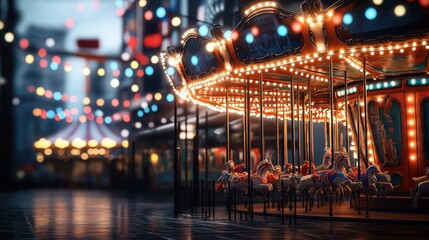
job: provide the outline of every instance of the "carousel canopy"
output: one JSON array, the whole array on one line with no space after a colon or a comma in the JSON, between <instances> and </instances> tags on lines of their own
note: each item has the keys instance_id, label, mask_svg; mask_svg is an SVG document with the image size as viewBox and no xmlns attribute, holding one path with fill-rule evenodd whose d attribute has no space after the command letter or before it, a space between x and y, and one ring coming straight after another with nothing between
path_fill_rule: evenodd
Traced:
<instances>
[{"instance_id":1,"label":"carousel canopy","mask_svg":"<svg viewBox=\"0 0 429 240\"><path fill-rule=\"evenodd\" d=\"M89 120L84 122L76 121L51 136L45 138L41 138L35 142L34 147L40 150L48 149L67 150L65 149L71 150L78 149L76 150L87 149L108 149L120 147L120 146L127 147L128 143L121 136L104 124L99 124L92 120ZM105 154L105 151L101 152Z\"/></svg>"},{"instance_id":2,"label":"carousel canopy","mask_svg":"<svg viewBox=\"0 0 429 240\"><path fill-rule=\"evenodd\" d=\"M225 111L227 104L231 112L244 113L245 92L249 94L251 108L250 115L269 117L289 118L291 109L291 96L298 93L302 96L312 95L312 110L313 120L321 120L329 109L330 90L329 86L332 82L336 98L342 97L346 94L356 94L363 91L362 80L368 78L367 90L408 87L408 81L412 81L410 86L427 86L429 82L425 77L429 71L428 58L429 7L421 5L419 1L351 1L347 0L325 1L325 7L320 0L306 0L301 3L301 13L286 8L279 2L263 2L257 3L243 10L243 19L232 29L225 29L218 25L213 26L210 33L202 32L197 29L190 29L184 33L180 46L170 47L160 54L165 73L177 95L185 99L218 111ZM262 108L260 108L260 92L262 92ZM345 81L349 84L348 90L344 90Z\"/></svg>"}]
</instances>

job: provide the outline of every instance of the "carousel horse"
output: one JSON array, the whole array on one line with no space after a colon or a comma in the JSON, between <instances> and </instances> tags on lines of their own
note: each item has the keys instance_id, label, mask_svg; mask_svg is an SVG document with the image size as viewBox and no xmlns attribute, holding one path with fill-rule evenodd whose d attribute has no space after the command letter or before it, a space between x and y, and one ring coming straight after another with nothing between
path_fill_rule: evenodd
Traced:
<instances>
[{"instance_id":1,"label":"carousel horse","mask_svg":"<svg viewBox=\"0 0 429 240\"><path fill-rule=\"evenodd\" d=\"M234 167L233 171L235 172L233 173L245 173L247 170L246 163L244 162Z\"/></svg>"},{"instance_id":2,"label":"carousel horse","mask_svg":"<svg viewBox=\"0 0 429 240\"><path fill-rule=\"evenodd\" d=\"M415 187L414 192L412 189L411 192L411 196L413 200L413 207L416 208L418 207L421 197L429 193L429 167L426 167L424 176L416 177L412 178L415 183Z\"/></svg>"},{"instance_id":3,"label":"carousel horse","mask_svg":"<svg viewBox=\"0 0 429 240\"><path fill-rule=\"evenodd\" d=\"M322 164L320 165L315 168L315 171L327 170L332 163L331 158L331 150L328 146L327 148L326 146L324 156L323 154Z\"/></svg>"},{"instance_id":4,"label":"carousel horse","mask_svg":"<svg viewBox=\"0 0 429 240\"><path fill-rule=\"evenodd\" d=\"M268 183L267 172L272 172L274 171L274 167L270 159L263 159L265 160L259 162L256 169L256 173L251 175L251 179L252 183L254 189L260 190L261 189L265 189L269 191L272 191L272 184Z\"/></svg>"},{"instance_id":5,"label":"carousel horse","mask_svg":"<svg viewBox=\"0 0 429 240\"><path fill-rule=\"evenodd\" d=\"M216 190L219 190L220 188L225 189L226 185L228 182L231 176L234 172L235 167L234 164L233 160L228 160L225 165L226 166L226 170L223 170L221 176L217 179L216 184Z\"/></svg>"},{"instance_id":6,"label":"carousel horse","mask_svg":"<svg viewBox=\"0 0 429 240\"><path fill-rule=\"evenodd\" d=\"M339 172L346 172L351 168L351 165L348 156L347 152L337 152L336 151L334 160L330 169L332 169ZM345 168L345 171L344 170Z\"/></svg>"},{"instance_id":7,"label":"carousel horse","mask_svg":"<svg viewBox=\"0 0 429 240\"><path fill-rule=\"evenodd\" d=\"M360 175L360 179L363 184L364 191L368 194L376 194L377 196L381 196L385 197L386 192L393 189L393 186L388 172L381 172L379 166L375 164L373 164L366 169L362 169L362 171ZM357 181L357 177L358 173L356 168L352 168L348 174L348 178L353 182Z\"/></svg>"}]
</instances>

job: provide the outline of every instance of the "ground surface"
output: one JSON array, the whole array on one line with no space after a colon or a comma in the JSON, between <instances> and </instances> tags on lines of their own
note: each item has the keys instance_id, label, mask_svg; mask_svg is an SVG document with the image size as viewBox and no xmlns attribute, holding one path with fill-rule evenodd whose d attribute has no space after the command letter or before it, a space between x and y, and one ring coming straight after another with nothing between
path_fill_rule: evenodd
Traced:
<instances>
[{"instance_id":1,"label":"ground surface","mask_svg":"<svg viewBox=\"0 0 429 240\"><path fill-rule=\"evenodd\" d=\"M169 239L317 239L428 239L429 227L425 224L326 221L303 219L298 219L296 225L286 222L283 226L278 218L265 218L261 216L255 216L253 221L228 221L225 209L220 207L216 208L216 219L207 219L186 214L174 218L173 214L172 196L165 195L154 198L150 198L143 195L133 196L123 193L93 190L29 190L10 193L0 193L0 239Z\"/></svg>"}]
</instances>

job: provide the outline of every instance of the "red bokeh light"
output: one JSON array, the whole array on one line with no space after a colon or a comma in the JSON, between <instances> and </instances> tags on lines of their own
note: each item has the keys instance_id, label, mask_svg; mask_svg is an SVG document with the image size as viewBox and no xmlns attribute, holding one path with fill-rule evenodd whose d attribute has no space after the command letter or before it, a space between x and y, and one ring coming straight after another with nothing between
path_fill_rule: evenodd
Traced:
<instances>
[{"instance_id":1,"label":"red bokeh light","mask_svg":"<svg viewBox=\"0 0 429 240\"><path fill-rule=\"evenodd\" d=\"M145 47L150 48L156 49L160 47L163 39L161 34L159 33L154 33L156 34L147 35L144 37L143 44Z\"/></svg>"},{"instance_id":2,"label":"red bokeh light","mask_svg":"<svg viewBox=\"0 0 429 240\"><path fill-rule=\"evenodd\" d=\"M72 108L71 111L72 116L73 115L77 115L78 113L78 109L76 108Z\"/></svg>"},{"instance_id":3,"label":"red bokeh light","mask_svg":"<svg viewBox=\"0 0 429 240\"><path fill-rule=\"evenodd\" d=\"M151 101L153 99L153 95L151 93L147 93L149 94L146 94L146 99L147 101Z\"/></svg>"},{"instance_id":4,"label":"red bokeh light","mask_svg":"<svg viewBox=\"0 0 429 240\"><path fill-rule=\"evenodd\" d=\"M302 26L299 22L295 21L296 22L293 22L291 27L293 32L301 32L302 28Z\"/></svg>"},{"instance_id":5,"label":"red bokeh light","mask_svg":"<svg viewBox=\"0 0 429 240\"><path fill-rule=\"evenodd\" d=\"M124 100L123 105L123 107L128 108L130 105L130 101L128 100Z\"/></svg>"},{"instance_id":6,"label":"red bokeh light","mask_svg":"<svg viewBox=\"0 0 429 240\"><path fill-rule=\"evenodd\" d=\"M135 49L137 47L138 43L138 41L136 37L134 36L130 36L128 42L128 46L133 49Z\"/></svg>"},{"instance_id":7,"label":"red bokeh light","mask_svg":"<svg viewBox=\"0 0 429 240\"><path fill-rule=\"evenodd\" d=\"M142 53L138 52L136 55L136 59L143 65L147 65L149 61L148 57Z\"/></svg>"},{"instance_id":8,"label":"red bokeh light","mask_svg":"<svg viewBox=\"0 0 429 240\"><path fill-rule=\"evenodd\" d=\"M419 0L419 4L423 7L429 7L429 0Z\"/></svg>"},{"instance_id":9,"label":"red bokeh light","mask_svg":"<svg viewBox=\"0 0 429 240\"><path fill-rule=\"evenodd\" d=\"M139 93L135 93L134 95L134 99L136 99L136 100L141 98L141 95Z\"/></svg>"},{"instance_id":10,"label":"red bokeh light","mask_svg":"<svg viewBox=\"0 0 429 240\"><path fill-rule=\"evenodd\" d=\"M129 115L124 115L123 117L123 121L126 122L130 122L131 119Z\"/></svg>"},{"instance_id":11,"label":"red bokeh light","mask_svg":"<svg viewBox=\"0 0 429 240\"><path fill-rule=\"evenodd\" d=\"M27 88L28 91L31 92L35 92L35 86L33 85L29 85Z\"/></svg>"},{"instance_id":12,"label":"red bokeh light","mask_svg":"<svg viewBox=\"0 0 429 240\"><path fill-rule=\"evenodd\" d=\"M85 106L83 110L85 112L83 113L89 114L91 111L91 107L89 106Z\"/></svg>"},{"instance_id":13,"label":"red bokeh light","mask_svg":"<svg viewBox=\"0 0 429 240\"><path fill-rule=\"evenodd\" d=\"M138 69L136 74L137 74L138 77L143 77L144 75L144 71L142 69Z\"/></svg>"},{"instance_id":14,"label":"red bokeh light","mask_svg":"<svg viewBox=\"0 0 429 240\"><path fill-rule=\"evenodd\" d=\"M53 94L51 90L46 90L45 93L45 97L48 98L52 98L53 96Z\"/></svg>"},{"instance_id":15,"label":"red bokeh light","mask_svg":"<svg viewBox=\"0 0 429 240\"><path fill-rule=\"evenodd\" d=\"M20 40L19 43L20 48L24 50L28 48L29 45L29 41L25 38L24 38Z\"/></svg>"},{"instance_id":16,"label":"red bokeh light","mask_svg":"<svg viewBox=\"0 0 429 240\"><path fill-rule=\"evenodd\" d=\"M231 34L231 39L233 40L237 40L239 36L239 33L237 31L233 31Z\"/></svg>"},{"instance_id":17,"label":"red bokeh light","mask_svg":"<svg viewBox=\"0 0 429 240\"><path fill-rule=\"evenodd\" d=\"M123 16L124 12L125 14L125 9L123 8L117 8L116 11L116 15L119 16Z\"/></svg>"},{"instance_id":18,"label":"red bokeh light","mask_svg":"<svg viewBox=\"0 0 429 240\"><path fill-rule=\"evenodd\" d=\"M65 23L65 27L69 29L73 28L74 26L74 20L70 18L66 20Z\"/></svg>"},{"instance_id":19,"label":"red bokeh light","mask_svg":"<svg viewBox=\"0 0 429 240\"><path fill-rule=\"evenodd\" d=\"M89 120L94 120L94 114L92 113L91 113L87 114L88 121Z\"/></svg>"},{"instance_id":20,"label":"red bokeh light","mask_svg":"<svg viewBox=\"0 0 429 240\"><path fill-rule=\"evenodd\" d=\"M145 20L149 21L152 20L153 16L153 12L149 10L145 12L144 15Z\"/></svg>"},{"instance_id":21,"label":"red bokeh light","mask_svg":"<svg viewBox=\"0 0 429 240\"><path fill-rule=\"evenodd\" d=\"M73 120L74 119L70 116L68 116L67 118L66 116L66 121L67 123L71 123Z\"/></svg>"},{"instance_id":22,"label":"red bokeh light","mask_svg":"<svg viewBox=\"0 0 429 240\"><path fill-rule=\"evenodd\" d=\"M113 76L118 77L120 75L120 71L121 70L117 69L112 72Z\"/></svg>"},{"instance_id":23,"label":"red bokeh light","mask_svg":"<svg viewBox=\"0 0 429 240\"><path fill-rule=\"evenodd\" d=\"M97 116L96 121L98 124L102 124L104 121L102 117L98 117Z\"/></svg>"},{"instance_id":24,"label":"red bokeh light","mask_svg":"<svg viewBox=\"0 0 429 240\"><path fill-rule=\"evenodd\" d=\"M255 26L254 25L251 29L251 32L253 36L255 36L259 35L259 28Z\"/></svg>"},{"instance_id":25,"label":"red bokeh light","mask_svg":"<svg viewBox=\"0 0 429 240\"><path fill-rule=\"evenodd\" d=\"M57 63L55 64L60 64L61 62L61 58L57 55L56 55L52 57L52 62Z\"/></svg>"},{"instance_id":26,"label":"red bokeh light","mask_svg":"<svg viewBox=\"0 0 429 240\"><path fill-rule=\"evenodd\" d=\"M119 103L118 99L114 98L114 100L113 98L111 102L112 106L116 107L120 104Z\"/></svg>"},{"instance_id":27,"label":"red bokeh light","mask_svg":"<svg viewBox=\"0 0 429 240\"><path fill-rule=\"evenodd\" d=\"M71 96L70 96L69 100L71 100L69 101L73 103L77 101L77 97L73 95Z\"/></svg>"},{"instance_id":28,"label":"red bokeh light","mask_svg":"<svg viewBox=\"0 0 429 240\"><path fill-rule=\"evenodd\" d=\"M54 119L57 121L60 121L60 116L57 114L56 114Z\"/></svg>"},{"instance_id":29,"label":"red bokeh light","mask_svg":"<svg viewBox=\"0 0 429 240\"><path fill-rule=\"evenodd\" d=\"M40 67L42 68L46 68L48 65L48 63L46 59L41 59L39 62Z\"/></svg>"},{"instance_id":30,"label":"red bokeh light","mask_svg":"<svg viewBox=\"0 0 429 240\"><path fill-rule=\"evenodd\" d=\"M42 48L41 47L38 51L38 53L39 57L43 58L46 57L47 53L46 49Z\"/></svg>"},{"instance_id":31,"label":"red bokeh light","mask_svg":"<svg viewBox=\"0 0 429 240\"><path fill-rule=\"evenodd\" d=\"M332 18L332 22L336 25L340 25L342 22L342 15L339 13L335 13Z\"/></svg>"},{"instance_id":32,"label":"red bokeh light","mask_svg":"<svg viewBox=\"0 0 429 240\"><path fill-rule=\"evenodd\" d=\"M67 93L63 93L62 96L62 101L67 101L68 100L68 96Z\"/></svg>"}]
</instances>

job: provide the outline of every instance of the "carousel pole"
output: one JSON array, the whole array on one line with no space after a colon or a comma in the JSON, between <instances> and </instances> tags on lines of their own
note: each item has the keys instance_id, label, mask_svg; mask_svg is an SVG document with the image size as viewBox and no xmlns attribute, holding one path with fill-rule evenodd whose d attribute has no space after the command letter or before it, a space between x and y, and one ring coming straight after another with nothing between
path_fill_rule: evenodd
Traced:
<instances>
[{"instance_id":1,"label":"carousel pole","mask_svg":"<svg viewBox=\"0 0 429 240\"><path fill-rule=\"evenodd\" d=\"M303 150L303 162L306 160L308 160L308 129L307 122L306 109L305 94L302 94L303 98L302 105L302 114L301 114L303 122L303 144L304 149ZM308 98L307 96L307 100L308 102Z\"/></svg>"},{"instance_id":2,"label":"carousel pole","mask_svg":"<svg viewBox=\"0 0 429 240\"><path fill-rule=\"evenodd\" d=\"M226 140L227 146L226 155L226 159L227 161L231 158L230 153L231 153L230 148L230 123L229 125L230 120L229 111L228 92L228 88L226 88L225 102L226 116Z\"/></svg>"},{"instance_id":3,"label":"carousel pole","mask_svg":"<svg viewBox=\"0 0 429 240\"><path fill-rule=\"evenodd\" d=\"M208 200L209 202L209 198L208 177L208 167L209 163L208 144L208 111L206 111L205 114L205 181L204 185L205 193L207 197L205 198L207 202ZM207 205L208 207L208 204L204 204Z\"/></svg>"},{"instance_id":4,"label":"carousel pole","mask_svg":"<svg viewBox=\"0 0 429 240\"><path fill-rule=\"evenodd\" d=\"M363 62L363 82L364 88L363 86L364 96L364 136L365 156L365 164L367 168L369 167L368 156L368 111L367 96L367 92L366 85L367 87L366 70L366 60L364 57ZM368 210L369 204L369 198L367 193L366 196L366 217L368 217L369 213L369 208Z\"/></svg>"},{"instance_id":5,"label":"carousel pole","mask_svg":"<svg viewBox=\"0 0 429 240\"><path fill-rule=\"evenodd\" d=\"M276 160L277 164L280 164L280 159L279 161L280 152L279 154L280 149L279 140L279 130L278 107L278 91L277 88L275 92L276 96L275 100L276 102L275 114L276 122L275 120L276 130Z\"/></svg>"},{"instance_id":6,"label":"carousel pole","mask_svg":"<svg viewBox=\"0 0 429 240\"><path fill-rule=\"evenodd\" d=\"M287 126L288 128L287 121L286 104L284 104L283 111L283 161L281 164L282 169L287 161L288 163L288 142L287 144L288 139L288 135Z\"/></svg>"},{"instance_id":7,"label":"carousel pole","mask_svg":"<svg viewBox=\"0 0 429 240\"><path fill-rule=\"evenodd\" d=\"M360 155L361 150L360 148L361 144L360 135L361 115L360 102L360 92L358 92L357 99L357 106L358 110L356 119L357 121L357 138L356 142L357 150L357 160L358 174L357 179L358 177L358 181L360 181L360 172L361 168ZM361 214L360 203L360 188L358 187L357 195L358 199L358 212L359 216Z\"/></svg>"},{"instance_id":8,"label":"carousel pole","mask_svg":"<svg viewBox=\"0 0 429 240\"><path fill-rule=\"evenodd\" d=\"M301 172L301 134L301 130L300 105L300 93L298 87L297 89L297 127L297 140L298 144L297 148L298 152L298 163L297 161L298 174L302 173Z\"/></svg>"},{"instance_id":9,"label":"carousel pole","mask_svg":"<svg viewBox=\"0 0 429 240\"><path fill-rule=\"evenodd\" d=\"M292 74L291 79L291 122L292 142L292 163L293 169L292 171L294 175L295 173L295 156L296 152L295 139L295 135L294 116L295 118L294 109L294 79ZM293 192L294 210L294 222L296 225L296 191L294 188Z\"/></svg>"},{"instance_id":10,"label":"carousel pole","mask_svg":"<svg viewBox=\"0 0 429 240\"><path fill-rule=\"evenodd\" d=\"M263 86L262 73L260 73L259 76L259 103L260 121L260 161L263 161L265 154L264 147L265 149L264 134L264 128L263 109Z\"/></svg>"},{"instance_id":11,"label":"carousel pole","mask_svg":"<svg viewBox=\"0 0 429 240\"><path fill-rule=\"evenodd\" d=\"M325 148L329 146L328 141L328 128L327 119L326 112L325 110L324 119L324 144Z\"/></svg>"},{"instance_id":12,"label":"carousel pole","mask_svg":"<svg viewBox=\"0 0 429 240\"><path fill-rule=\"evenodd\" d=\"M344 82L345 100L344 104L345 120L346 135L345 133L346 147L348 153L349 151L349 138L348 131L349 133L348 126L349 128L348 121L348 95L347 91L348 87L347 76L347 71L344 71ZM349 156L350 158L350 153Z\"/></svg>"},{"instance_id":13,"label":"carousel pole","mask_svg":"<svg viewBox=\"0 0 429 240\"><path fill-rule=\"evenodd\" d=\"M333 94L334 96L333 85L333 64L332 57L330 58L329 67L329 78L330 98L330 111L331 109L330 115L331 119L330 120L330 137L331 147L332 159L333 159L335 155L334 140L333 130L334 126L334 101ZM330 203L329 212L329 216L333 216L332 209L332 198L330 195Z\"/></svg>"},{"instance_id":14,"label":"carousel pole","mask_svg":"<svg viewBox=\"0 0 429 240\"><path fill-rule=\"evenodd\" d=\"M184 164L185 184L189 183L188 182L188 140L187 136L188 130L188 105L186 101L184 105L185 121L185 137L184 142L185 140L184 149ZM186 197L186 191L185 193L185 199Z\"/></svg>"},{"instance_id":15,"label":"carousel pole","mask_svg":"<svg viewBox=\"0 0 429 240\"><path fill-rule=\"evenodd\" d=\"M308 145L309 152L308 150L309 169L309 173L312 173L313 170L312 167L314 161L313 157L314 151L313 130L312 107L311 88L311 81L309 77L308 80L308 106L309 118L308 137L309 147Z\"/></svg>"},{"instance_id":16,"label":"carousel pole","mask_svg":"<svg viewBox=\"0 0 429 240\"><path fill-rule=\"evenodd\" d=\"M193 203L198 206L198 199L199 193L198 195L199 188L198 183L199 185L199 130L200 126L199 121L199 106L197 103L195 106L196 124L195 122L196 127L193 146L193 174L193 189L194 193L193 196L194 196Z\"/></svg>"},{"instance_id":17,"label":"carousel pole","mask_svg":"<svg viewBox=\"0 0 429 240\"><path fill-rule=\"evenodd\" d=\"M175 96L174 99L174 149L174 164L173 162L174 168L174 213L175 215L179 214L179 184L178 165L178 156L180 149L178 145L178 132L177 125L178 127L177 116L177 96Z\"/></svg>"},{"instance_id":18,"label":"carousel pole","mask_svg":"<svg viewBox=\"0 0 429 240\"><path fill-rule=\"evenodd\" d=\"M250 173L251 167L251 144L250 133L251 129L250 125L251 125L250 119L251 121L250 114L251 111L250 106L250 91L249 78L247 78L246 87L246 92L245 90L246 98L246 133L247 131L246 138L247 162L248 162L247 166L248 174L248 208L249 214L252 220L253 211L252 206L252 189L250 175L251 177L251 171Z\"/></svg>"}]
</instances>

